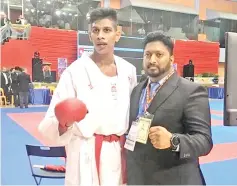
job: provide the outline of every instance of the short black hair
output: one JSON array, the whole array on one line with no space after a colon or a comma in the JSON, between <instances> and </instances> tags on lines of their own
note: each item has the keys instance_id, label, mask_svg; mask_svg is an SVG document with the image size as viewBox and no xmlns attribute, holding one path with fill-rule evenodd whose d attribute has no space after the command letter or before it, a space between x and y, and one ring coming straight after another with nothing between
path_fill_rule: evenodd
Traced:
<instances>
[{"instance_id":1,"label":"short black hair","mask_svg":"<svg viewBox=\"0 0 237 186\"><path fill-rule=\"evenodd\" d=\"M153 31L155 32L150 32L144 39L144 48L145 48L147 44L153 42L158 41L163 43L167 48L171 56L172 55L173 55L174 44L173 41L170 36L165 35L163 32L157 31Z\"/></svg>"},{"instance_id":2,"label":"short black hair","mask_svg":"<svg viewBox=\"0 0 237 186\"><path fill-rule=\"evenodd\" d=\"M91 24L99 20L105 19L107 18L111 20L115 23L116 29L117 27L118 21L117 17L117 13L116 10L115 10L111 8L98 8L93 10L89 13L89 17L88 20L90 24Z\"/></svg>"}]
</instances>

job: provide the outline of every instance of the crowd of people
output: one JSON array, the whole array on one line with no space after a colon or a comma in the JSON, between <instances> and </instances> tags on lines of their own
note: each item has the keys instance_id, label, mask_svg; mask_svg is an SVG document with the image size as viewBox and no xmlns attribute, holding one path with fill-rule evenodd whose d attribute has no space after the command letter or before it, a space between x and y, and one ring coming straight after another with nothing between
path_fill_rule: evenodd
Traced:
<instances>
[{"instance_id":1,"label":"crowd of people","mask_svg":"<svg viewBox=\"0 0 237 186\"><path fill-rule=\"evenodd\" d=\"M27 26L28 22L23 16L19 16L15 22L15 23L11 21L8 17L4 16L2 16L0 17L1 35L1 43L2 45L9 41L9 39L14 38L21 40L27 39L27 35L28 35L27 29L25 29L25 26ZM14 25L16 26L13 26Z\"/></svg>"},{"instance_id":2,"label":"crowd of people","mask_svg":"<svg viewBox=\"0 0 237 186\"><path fill-rule=\"evenodd\" d=\"M31 75L27 74L27 70L18 66L13 68L8 69L4 67L2 69L0 73L1 73L1 87L6 97L6 101L5 105L10 105L14 104L15 107L26 108L28 108L29 98L29 89L33 87L31 82L30 76Z\"/></svg>"}]
</instances>

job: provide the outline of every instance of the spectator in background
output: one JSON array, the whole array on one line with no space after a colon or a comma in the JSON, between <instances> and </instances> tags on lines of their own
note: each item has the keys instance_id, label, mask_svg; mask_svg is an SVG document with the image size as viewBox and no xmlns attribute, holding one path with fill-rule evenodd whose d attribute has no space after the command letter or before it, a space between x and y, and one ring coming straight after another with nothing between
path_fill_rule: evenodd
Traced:
<instances>
[{"instance_id":1,"label":"spectator in background","mask_svg":"<svg viewBox=\"0 0 237 186\"><path fill-rule=\"evenodd\" d=\"M23 70L21 67L17 66L16 65L15 69L18 74L22 72Z\"/></svg>"},{"instance_id":2,"label":"spectator in background","mask_svg":"<svg viewBox=\"0 0 237 186\"><path fill-rule=\"evenodd\" d=\"M29 92L31 81L29 73L28 75L26 69L23 69L22 74L21 72L18 76L19 90L19 91L20 108L23 108L24 105L26 109L27 107L28 109L29 96Z\"/></svg>"},{"instance_id":3,"label":"spectator in background","mask_svg":"<svg viewBox=\"0 0 237 186\"><path fill-rule=\"evenodd\" d=\"M146 32L143 26L142 27L137 30L139 31L137 31L139 35L145 35L146 33Z\"/></svg>"},{"instance_id":4,"label":"spectator in background","mask_svg":"<svg viewBox=\"0 0 237 186\"><path fill-rule=\"evenodd\" d=\"M192 60L190 58L189 62L188 66L189 65L188 71L190 72L188 72L191 76L190 77L190 81L194 82L194 65Z\"/></svg>"},{"instance_id":5,"label":"spectator in background","mask_svg":"<svg viewBox=\"0 0 237 186\"><path fill-rule=\"evenodd\" d=\"M49 66L47 65L46 65L43 70L44 80L44 82L49 83L53 82L52 81L51 70Z\"/></svg>"},{"instance_id":6,"label":"spectator in background","mask_svg":"<svg viewBox=\"0 0 237 186\"><path fill-rule=\"evenodd\" d=\"M3 12L1 12L0 15L0 21L1 27L5 25L6 23L7 15Z\"/></svg>"},{"instance_id":7,"label":"spectator in background","mask_svg":"<svg viewBox=\"0 0 237 186\"><path fill-rule=\"evenodd\" d=\"M27 23L27 21L21 14L17 20L16 19L16 24L22 25L26 25ZM26 35L25 37L25 31L23 30L24 31L20 30L18 31L17 32L17 39L21 39L19 40L25 39Z\"/></svg>"},{"instance_id":8,"label":"spectator in background","mask_svg":"<svg viewBox=\"0 0 237 186\"><path fill-rule=\"evenodd\" d=\"M3 90L7 100L7 102L9 102L10 92L9 90L10 84L9 74L7 68L3 67L1 73L1 87Z\"/></svg>"},{"instance_id":9,"label":"spectator in background","mask_svg":"<svg viewBox=\"0 0 237 186\"><path fill-rule=\"evenodd\" d=\"M71 30L71 27L69 23L67 23L69 22L65 23L65 29L67 30Z\"/></svg>"},{"instance_id":10,"label":"spectator in background","mask_svg":"<svg viewBox=\"0 0 237 186\"><path fill-rule=\"evenodd\" d=\"M11 91L14 99L14 103L15 107L18 107L19 105L19 89L18 78L18 74L19 74L15 68L13 68L9 71L11 72L10 76L11 82Z\"/></svg>"},{"instance_id":11,"label":"spectator in background","mask_svg":"<svg viewBox=\"0 0 237 186\"><path fill-rule=\"evenodd\" d=\"M26 25L27 23L27 21L21 14L17 20L16 19L16 24Z\"/></svg>"}]
</instances>

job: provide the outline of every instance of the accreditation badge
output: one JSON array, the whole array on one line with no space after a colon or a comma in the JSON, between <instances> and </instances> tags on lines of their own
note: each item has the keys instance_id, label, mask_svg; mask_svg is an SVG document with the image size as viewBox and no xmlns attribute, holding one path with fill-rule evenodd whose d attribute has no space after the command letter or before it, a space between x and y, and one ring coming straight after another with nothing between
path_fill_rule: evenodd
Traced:
<instances>
[{"instance_id":1,"label":"accreditation badge","mask_svg":"<svg viewBox=\"0 0 237 186\"><path fill-rule=\"evenodd\" d=\"M138 133L138 122L134 121L134 123L133 121L131 127L127 136L127 138L125 142L124 148L125 148L131 151L134 151L135 146Z\"/></svg>"},{"instance_id":2,"label":"accreditation badge","mask_svg":"<svg viewBox=\"0 0 237 186\"><path fill-rule=\"evenodd\" d=\"M154 117L154 115L147 113L146 112L143 116L139 117L138 122L138 132L137 139L136 141L140 143L146 144L147 142L148 137L149 133L149 131L152 121Z\"/></svg>"}]
</instances>

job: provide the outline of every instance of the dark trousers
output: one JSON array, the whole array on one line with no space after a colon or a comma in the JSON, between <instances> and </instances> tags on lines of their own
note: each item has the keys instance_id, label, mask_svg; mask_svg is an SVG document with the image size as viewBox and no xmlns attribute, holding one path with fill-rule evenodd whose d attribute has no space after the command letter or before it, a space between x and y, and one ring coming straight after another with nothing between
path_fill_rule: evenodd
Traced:
<instances>
[{"instance_id":1,"label":"dark trousers","mask_svg":"<svg viewBox=\"0 0 237 186\"><path fill-rule=\"evenodd\" d=\"M19 106L20 102L19 104L19 91L17 85L16 86L13 82L11 88L11 93L13 97L14 104L16 107Z\"/></svg>"},{"instance_id":2,"label":"dark trousers","mask_svg":"<svg viewBox=\"0 0 237 186\"><path fill-rule=\"evenodd\" d=\"M14 104L16 107L19 106L19 94L17 93L13 93L14 100Z\"/></svg>"},{"instance_id":3,"label":"dark trousers","mask_svg":"<svg viewBox=\"0 0 237 186\"><path fill-rule=\"evenodd\" d=\"M26 108L28 108L29 98L29 92L19 92L20 107L23 108L23 104Z\"/></svg>"},{"instance_id":4,"label":"dark trousers","mask_svg":"<svg viewBox=\"0 0 237 186\"><path fill-rule=\"evenodd\" d=\"M10 102L11 98L10 100L11 96L9 92L8 86L3 86L2 88L6 97L6 101L9 102Z\"/></svg>"}]
</instances>

